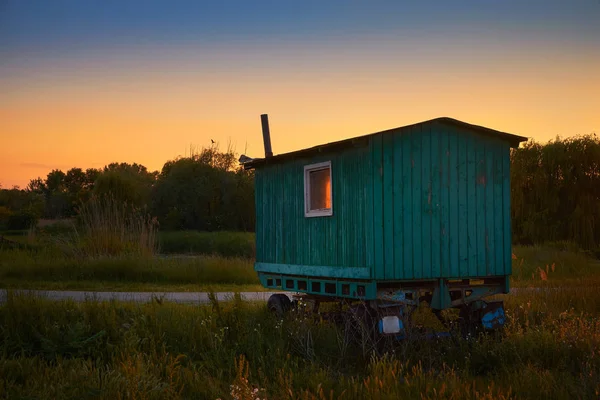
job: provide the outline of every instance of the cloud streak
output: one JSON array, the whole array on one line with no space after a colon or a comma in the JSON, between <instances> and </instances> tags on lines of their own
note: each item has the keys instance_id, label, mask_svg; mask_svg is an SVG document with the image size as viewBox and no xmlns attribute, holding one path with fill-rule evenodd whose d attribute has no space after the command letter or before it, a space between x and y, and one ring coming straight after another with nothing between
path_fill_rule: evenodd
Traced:
<instances>
[{"instance_id":1,"label":"cloud streak","mask_svg":"<svg viewBox=\"0 0 600 400\"><path fill-rule=\"evenodd\" d=\"M49 170L56 169L60 169L69 168L63 165L49 164L30 162L26 162L28 163L20 163L19 166L24 168L41 169L51 169Z\"/></svg>"}]
</instances>

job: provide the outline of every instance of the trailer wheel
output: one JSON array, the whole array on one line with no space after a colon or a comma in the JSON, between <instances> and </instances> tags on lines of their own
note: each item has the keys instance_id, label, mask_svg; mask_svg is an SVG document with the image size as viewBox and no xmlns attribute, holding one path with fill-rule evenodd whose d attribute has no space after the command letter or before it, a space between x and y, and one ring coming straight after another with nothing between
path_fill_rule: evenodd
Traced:
<instances>
[{"instance_id":1,"label":"trailer wheel","mask_svg":"<svg viewBox=\"0 0 600 400\"><path fill-rule=\"evenodd\" d=\"M270 296L270 297L267 303L267 307L269 311L270 311L278 317L282 317L286 312L290 310L292 304L288 296L284 294L274 294Z\"/></svg>"}]
</instances>

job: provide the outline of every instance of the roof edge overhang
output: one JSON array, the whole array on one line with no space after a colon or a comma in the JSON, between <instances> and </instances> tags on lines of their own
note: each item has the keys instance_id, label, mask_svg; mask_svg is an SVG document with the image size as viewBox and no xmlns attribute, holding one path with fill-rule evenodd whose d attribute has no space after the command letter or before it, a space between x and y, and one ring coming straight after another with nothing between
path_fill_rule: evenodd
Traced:
<instances>
[{"instance_id":1,"label":"roof edge overhang","mask_svg":"<svg viewBox=\"0 0 600 400\"><path fill-rule=\"evenodd\" d=\"M243 164L245 170L253 169L265 165L280 162L290 158L294 158L339 150L350 147L354 147L366 145L370 137L381 134L396 132L407 128L430 123L441 123L447 125L451 125L466 129L469 129L482 134L496 137L507 142L514 148L518 147L520 143L528 140L528 138L514 134L500 131L485 127L468 123L449 117L439 117L433 119L390 129L376 132L356 137L323 144L308 148L280 154L265 158L257 158Z\"/></svg>"}]
</instances>

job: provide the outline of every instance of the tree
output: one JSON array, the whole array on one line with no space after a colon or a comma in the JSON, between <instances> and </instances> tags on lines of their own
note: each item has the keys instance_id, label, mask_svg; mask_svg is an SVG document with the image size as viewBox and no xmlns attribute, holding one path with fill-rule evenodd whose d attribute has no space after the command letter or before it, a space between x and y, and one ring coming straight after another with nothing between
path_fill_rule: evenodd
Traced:
<instances>
[{"instance_id":1,"label":"tree","mask_svg":"<svg viewBox=\"0 0 600 400\"><path fill-rule=\"evenodd\" d=\"M66 174L60 170L52 170L47 176L45 183L45 208L44 215L48 218L62 218L70 215L72 211L71 203L66 191L65 182Z\"/></svg>"},{"instance_id":2,"label":"tree","mask_svg":"<svg viewBox=\"0 0 600 400\"><path fill-rule=\"evenodd\" d=\"M249 206L243 203L249 195L253 196L253 186L252 175L235 168L235 154L229 149L225 152L219 152L218 147L214 146L195 153L188 157L182 157L168 161L164 164L152 194L152 211L158 217L162 227L170 229L225 230L251 230L254 226L254 202L252 197L250 215L248 215Z\"/></svg>"},{"instance_id":3,"label":"tree","mask_svg":"<svg viewBox=\"0 0 600 400\"><path fill-rule=\"evenodd\" d=\"M110 196L119 201L125 202L132 205L140 207L149 204L149 195L156 180L157 172L148 172L146 167L138 164L116 163L112 163L105 167L103 171L99 173L95 181L94 186L93 193L98 196Z\"/></svg>"},{"instance_id":4,"label":"tree","mask_svg":"<svg viewBox=\"0 0 600 400\"><path fill-rule=\"evenodd\" d=\"M511 152L511 178L513 234L516 242L574 241L583 248L596 249L600 243L600 142L595 135L586 135L562 140L558 138L543 145L535 142L528 142L522 147Z\"/></svg>"}]
</instances>

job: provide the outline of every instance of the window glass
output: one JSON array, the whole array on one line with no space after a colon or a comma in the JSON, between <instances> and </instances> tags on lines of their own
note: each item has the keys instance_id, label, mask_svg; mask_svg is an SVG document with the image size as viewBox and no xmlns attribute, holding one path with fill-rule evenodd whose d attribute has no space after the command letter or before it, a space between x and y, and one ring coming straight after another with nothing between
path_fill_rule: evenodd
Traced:
<instances>
[{"instance_id":1,"label":"window glass","mask_svg":"<svg viewBox=\"0 0 600 400\"><path fill-rule=\"evenodd\" d=\"M325 169L315 170L309 172L310 192L310 210L331 209L331 177L330 168Z\"/></svg>"}]
</instances>

